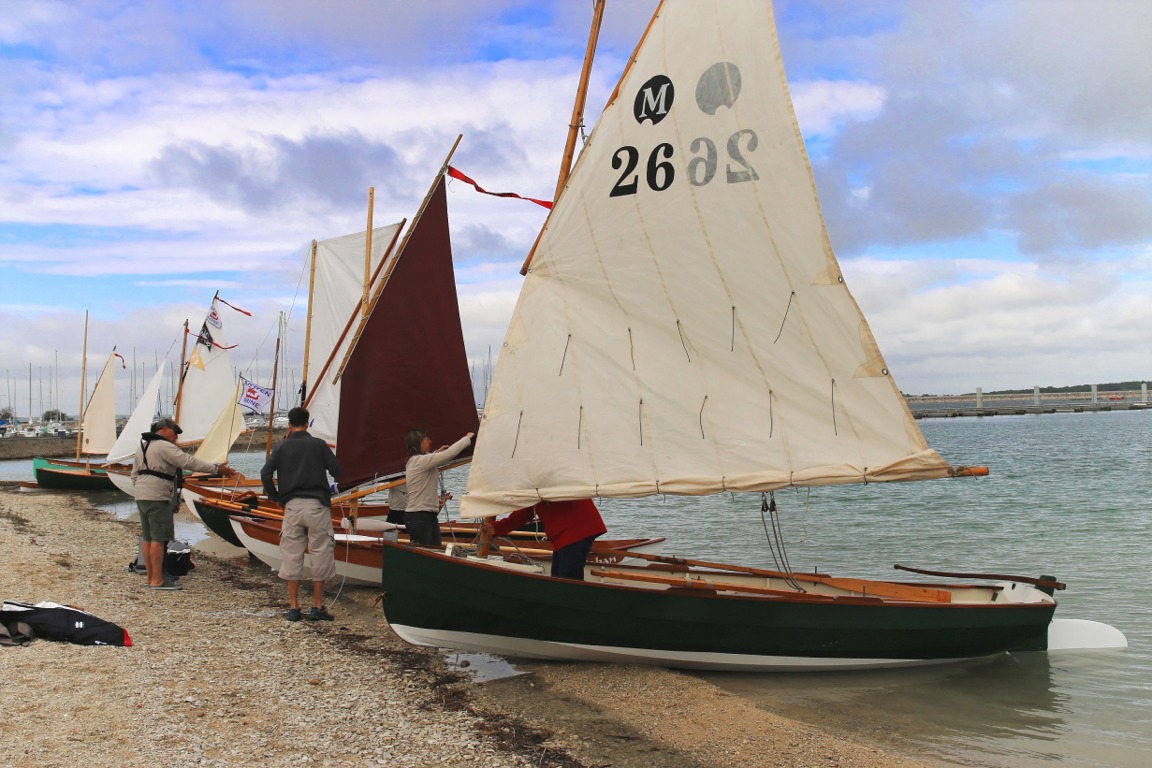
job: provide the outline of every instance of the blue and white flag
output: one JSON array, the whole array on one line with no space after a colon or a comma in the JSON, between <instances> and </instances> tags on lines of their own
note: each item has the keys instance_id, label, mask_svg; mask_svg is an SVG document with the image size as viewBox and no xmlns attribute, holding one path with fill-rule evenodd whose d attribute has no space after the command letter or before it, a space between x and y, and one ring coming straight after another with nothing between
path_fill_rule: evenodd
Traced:
<instances>
[{"instance_id":1,"label":"blue and white flag","mask_svg":"<svg viewBox=\"0 0 1152 768\"><path fill-rule=\"evenodd\" d=\"M241 395L238 404L255 412L261 412L272 399L273 391L255 384L241 376Z\"/></svg>"}]
</instances>

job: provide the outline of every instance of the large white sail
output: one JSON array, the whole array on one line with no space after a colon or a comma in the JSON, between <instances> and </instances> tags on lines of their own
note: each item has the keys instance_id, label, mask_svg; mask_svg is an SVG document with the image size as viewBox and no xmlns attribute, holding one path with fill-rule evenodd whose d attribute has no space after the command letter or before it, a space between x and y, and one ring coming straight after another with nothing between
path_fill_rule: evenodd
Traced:
<instances>
[{"instance_id":1,"label":"large white sail","mask_svg":"<svg viewBox=\"0 0 1152 768\"><path fill-rule=\"evenodd\" d=\"M158 402L160 389L167 365L167 357L158 366L156 371L143 391L133 412L122 429L115 443L109 451L106 461L108 464L129 461L133 458L143 433L148 432L158 413Z\"/></svg>"},{"instance_id":2,"label":"large white sail","mask_svg":"<svg viewBox=\"0 0 1152 768\"><path fill-rule=\"evenodd\" d=\"M80 424L81 441L80 452L87 455L106 454L116 441L114 378L117 355L114 350L109 356L93 389L92 394L84 410Z\"/></svg>"},{"instance_id":3,"label":"large white sail","mask_svg":"<svg viewBox=\"0 0 1152 768\"><path fill-rule=\"evenodd\" d=\"M824 226L813 178L788 91L768 0L664 1L549 216L524 282L489 392L462 513L471 517L499 514L540 500L768 490L783 487L946 477L952 469L925 443L836 264Z\"/></svg>"},{"instance_id":4,"label":"large white sail","mask_svg":"<svg viewBox=\"0 0 1152 768\"><path fill-rule=\"evenodd\" d=\"M307 398L312 421L309 432L335 445L338 425L340 383L334 380L358 325L358 316L349 329L349 319L360 312L365 288L366 231L316 242L315 266L312 291L310 336L308 345L310 388ZM375 275L400 227L400 222L372 229L371 257L369 261L369 275Z\"/></svg>"},{"instance_id":5,"label":"large white sail","mask_svg":"<svg viewBox=\"0 0 1152 768\"><path fill-rule=\"evenodd\" d=\"M196 450L194 455L202 460L215 463L225 463L228 459L228 455L233 445L245 428L242 407L239 403L242 384L237 380L232 398L225 404L208 432Z\"/></svg>"}]
</instances>

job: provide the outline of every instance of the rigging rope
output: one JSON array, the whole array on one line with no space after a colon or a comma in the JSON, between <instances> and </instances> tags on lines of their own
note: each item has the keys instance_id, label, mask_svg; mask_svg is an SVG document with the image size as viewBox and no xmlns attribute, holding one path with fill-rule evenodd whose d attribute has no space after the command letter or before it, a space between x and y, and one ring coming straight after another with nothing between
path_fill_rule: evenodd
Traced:
<instances>
[{"instance_id":1,"label":"rigging rope","mask_svg":"<svg viewBox=\"0 0 1152 768\"><path fill-rule=\"evenodd\" d=\"M788 558L782 530L779 519L778 511L773 492L766 494L762 492L761 515L766 537L777 569L785 574L784 580L794 589L801 593L807 592L793 577L793 572ZM768 519L771 519L771 533L768 527Z\"/></svg>"}]
</instances>

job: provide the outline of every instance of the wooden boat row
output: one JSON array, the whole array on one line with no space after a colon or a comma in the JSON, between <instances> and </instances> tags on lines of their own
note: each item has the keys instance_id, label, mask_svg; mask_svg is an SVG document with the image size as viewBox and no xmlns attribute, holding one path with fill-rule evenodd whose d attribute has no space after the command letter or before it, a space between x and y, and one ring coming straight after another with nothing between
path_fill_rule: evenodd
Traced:
<instances>
[{"instance_id":1,"label":"wooden boat row","mask_svg":"<svg viewBox=\"0 0 1152 768\"><path fill-rule=\"evenodd\" d=\"M379 587L382 581L383 543L389 539L384 531L372 534L336 532L334 553L337 579L349 584ZM233 515L228 518L234 535L251 554L274 570L278 570L281 563L279 545L281 522L242 515ZM536 532L522 531L503 539L495 550L500 561L534 573L544 573L552 553L552 544ZM589 558L590 565L617 565L639 555L654 555L662 548L664 538L608 540L597 542ZM448 523L440 527L446 543L442 550L448 551L475 548L478 529L475 525ZM410 546L407 536L401 532L393 534L400 546ZM311 556L305 554L305 580L311 579Z\"/></svg>"}]
</instances>

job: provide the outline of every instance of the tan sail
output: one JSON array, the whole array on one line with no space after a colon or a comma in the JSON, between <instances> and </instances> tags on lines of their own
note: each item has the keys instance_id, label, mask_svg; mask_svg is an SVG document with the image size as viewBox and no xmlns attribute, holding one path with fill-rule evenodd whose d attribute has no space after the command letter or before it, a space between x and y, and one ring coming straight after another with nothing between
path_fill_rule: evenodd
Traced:
<instances>
[{"instance_id":1,"label":"tan sail","mask_svg":"<svg viewBox=\"0 0 1152 768\"><path fill-rule=\"evenodd\" d=\"M546 499L691 495L848 483L913 480L948 476L953 470L925 442L839 269L825 230L813 178L781 65L771 5L763 0L733 0L724 3L668 2L662 5L549 216L533 255L489 391L462 515L473 517L498 514Z\"/></svg>"}]
</instances>

